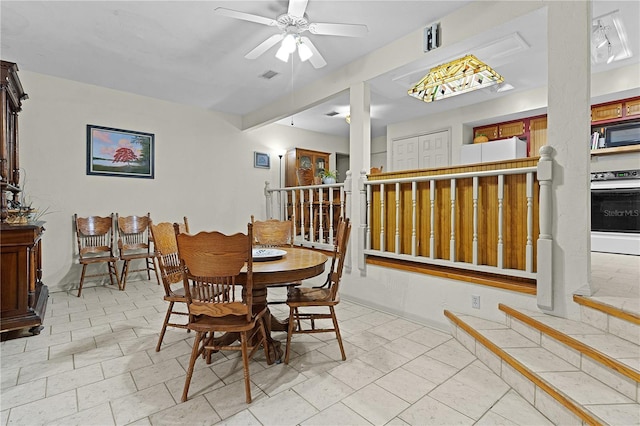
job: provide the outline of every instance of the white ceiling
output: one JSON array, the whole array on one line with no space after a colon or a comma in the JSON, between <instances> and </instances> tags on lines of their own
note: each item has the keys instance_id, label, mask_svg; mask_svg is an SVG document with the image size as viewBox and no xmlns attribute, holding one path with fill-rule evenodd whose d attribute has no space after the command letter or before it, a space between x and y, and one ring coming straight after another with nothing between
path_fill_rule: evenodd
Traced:
<instances>
[{"instance_id":1,"label":"white ceiling","mask_svg":"<svg viewBox=\"0 0 640 426\"><path fill-rule=\"evenodd\" d=\"M315 69L308 63L283 63L275 58L276 46L254 61L243 56L264 40L277 32L276 28L216 15L213 11L218 6L273 18L287 11L287 1L1 1L0 5L2 59L18 63L21 69L227 113L243 115L261 108L299 88L332 73L359 57L442 18L469 1L346 1L310 0L306 11L311 22L330 22L366 24L370 32L363 38L355 38L307 34L327 61L327 67ZM447 49L438 49L428 56L430 62L414 63L371 80L372 133L374 137L384 133L387 124L494 98L503 95L485 90L439 102L427 104L407 96L407 89L435 65L471 53L486 61L519 91L546 85L546 14L542 10L497 28L489 29L473 39ZM286 124L325 133L347 136L349 131L343 117L348 112L349 94L345 93L280 122ZM618 9L624 21L633 57L608 65L614 67L637 63L640 56L640 1L596 1L594 5L593 17ZM270 70L280 73L269 81L260 76ZM592 73L604 70L604 65L592 66ZM325 116L332 111L341 113L333 118Z\"/></svg>"}]
</instances>

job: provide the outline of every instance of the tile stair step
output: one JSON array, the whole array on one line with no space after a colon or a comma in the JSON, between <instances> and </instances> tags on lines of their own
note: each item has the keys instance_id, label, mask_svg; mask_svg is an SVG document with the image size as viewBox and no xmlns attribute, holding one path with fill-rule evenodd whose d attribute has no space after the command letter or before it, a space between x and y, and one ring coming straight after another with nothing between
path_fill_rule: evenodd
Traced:
<instances>
[{"instance_id":1,"label":"tile stair step","mask_svg":"<svg viewBox=\"0 0 640 426\"><path fill-rule=\"evenodd\" d=\"M585 323L627 340L636 344L640 344L640 310L634 300L627 300L620 306L619 300L616 305L616 299L608 298L595 298L577 295L574 295L573 300L580 305L581 313L581 320Z\"/></svg>"},{"instance_id":2,"label":"tile stair step","mask_svg":"<svg viewBox=\"0 0 640 426\"><path fill-rule=\"evenodd\" d=\"M545 347L563 353L565 359L606 384L619 390L630 398L640 402L640 372L637 368L640 364L640 345L621 338L582 322L552 316L542 313L515 309L500 303L499 309L507 315L507 322L512 328Z\"/></svg>"},{"instance_id":3,"label":"tile stair step","mask_svg":"<svg viewBox=\"0 0 640 426\"><path fill-rule=\"evenodd\" d=\"M580 369L581 364L568 362L559 344L546 347L540 343L551 339L541 337L537 338L529 331L522 334L511 327L517 322L509 319L503 324L465 315L458 315L445 310L445 315L450 320L454 337L504 380L537 409L556 424L640 424L640 406L635 399L609 386Z\"/></svg>"}]
</instances>

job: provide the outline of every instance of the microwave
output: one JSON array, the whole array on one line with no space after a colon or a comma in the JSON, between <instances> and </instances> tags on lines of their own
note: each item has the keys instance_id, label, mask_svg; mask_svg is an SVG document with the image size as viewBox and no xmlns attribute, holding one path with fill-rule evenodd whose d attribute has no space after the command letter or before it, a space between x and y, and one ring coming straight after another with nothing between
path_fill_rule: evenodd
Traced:
<instances>
[{"instance_id":1,"label":"microwave","mask_svg":"<svg viewBox=\"0 0 640 426\"><path fill-rule=\"evenodd\" d=\"M640 144L640 121L637 122L620 124L605 127L605 147L618 147L630 145Z\"/></svg>"}]
</instances>

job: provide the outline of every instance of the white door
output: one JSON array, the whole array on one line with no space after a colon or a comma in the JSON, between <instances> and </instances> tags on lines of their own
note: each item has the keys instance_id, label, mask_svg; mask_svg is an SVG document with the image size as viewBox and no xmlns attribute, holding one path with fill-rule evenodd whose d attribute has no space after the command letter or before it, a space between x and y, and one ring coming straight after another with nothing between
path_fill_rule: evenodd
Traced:
<instances>
[{"instance_id":1,"label":"white door","mask_svg":"<svg viewBox=\"0 0 640 426\"><path fill-rule=\"evenodd\" d=\"M449 130L408 138L398 139L392 141L392 163L393 171L442 167L450 166L449 153Z\"/></svg>"},{"instance_id":2,"label":"white door","mask_svg":"<svg viewBox=\"0 0 640 426\"><path fill-rule=\"evenodd\" d=\"M419 157L418 153L419 149L419 137L412 137L403 139L393 140L392 143L393 167L393 171L400 170L410 170L419 168Z\"/></svg>"},{"instance_id":3,"label":"white door","mask_svg":"<svg viewBox=\"0 0 640 426\"><path fill-rule=\"evenodd\" d=\"M445 167L450 165L449 156L449 131L442 131L440 132L419 136L420 146L420 157L419 168L432 168Z\"/></svg>"}]
</instances>

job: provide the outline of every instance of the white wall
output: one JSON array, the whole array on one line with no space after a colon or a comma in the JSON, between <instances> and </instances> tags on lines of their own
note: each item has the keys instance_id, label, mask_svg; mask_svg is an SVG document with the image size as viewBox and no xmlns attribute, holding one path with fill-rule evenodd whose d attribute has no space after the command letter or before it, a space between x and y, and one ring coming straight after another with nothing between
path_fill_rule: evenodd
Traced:
<instances>
[{"instance_id":1,"label":"white wall","mask_svg":"<svg viewBox=\"0 0 640 426\"><path fill-rule=\"evenodd\" d=\"M107 215L112 212L124 215L151 213L153 221L178 221L186 214L193 230L214 229L229 233L243 230L252 213L261 218L266 215L263 191L265 180L277 187L279 167L277 153L294 146L312 149L348 152L348 140L275 124L247 132L238 131L239 119L205 110L20 70L20 79L29 96L20 115L20 159L26 196L39 210L48 207L51 212L44 217L46 230L43 240L43 281L53 291L78 287L80 270L77 259L72 215ZM86 128L87 124L153 133L155 137L155 179L141 179L86 175ZM253 168L253 151L271 153L271 170Z\"/></svg>"}]
</instances>

